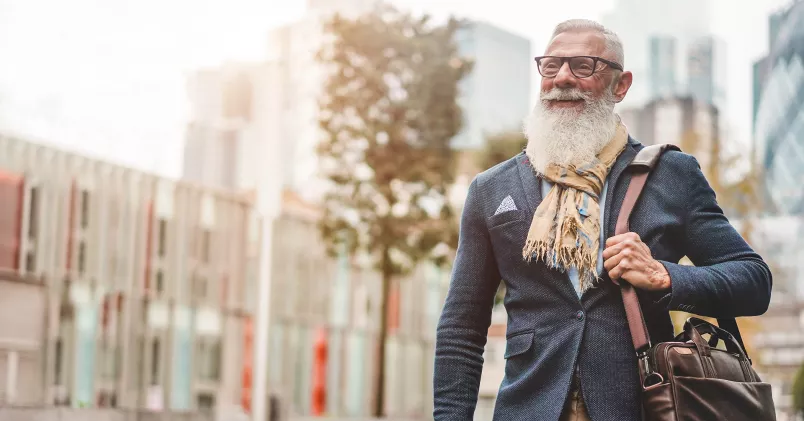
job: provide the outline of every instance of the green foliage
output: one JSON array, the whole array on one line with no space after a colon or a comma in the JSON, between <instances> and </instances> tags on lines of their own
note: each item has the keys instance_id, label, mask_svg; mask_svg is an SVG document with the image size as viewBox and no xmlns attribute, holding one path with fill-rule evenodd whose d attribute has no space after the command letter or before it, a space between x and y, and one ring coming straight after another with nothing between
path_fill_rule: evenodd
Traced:
<instances>
[{"instance_id":1,"label":"green foliage","mask_svg":"<svg viewBox=\"0 0 804 421\"><path fill-rule=\"evenodd\" d=\"M457 216L449 203L447 193L454 180L455 162L450 142L462 127L462 111L457 101L459 81L470 71L471 64L459 55L454 38L462 23L452 19L442 25L432 24L428 17L417 18L383 4L375 12L353 20L336 16L324 26L330 40L319 53L319 59L330 72L320 103L319 125L325 136L318 149L321 170L329 182L320 229L330 252L334 254L344 245L352 255L366 256L382 274L381 320L377 339L379 354L376 371L374 416L383 417L385 357L389 289L394 276L407 274L424 258L445 265L457 243Z\"/></svg>"},{"instance_id":2,"label":"green foliage","mask_svg":"<svg viewBox=\"0 0 804 421\"><path fill-rule=\"evenodd\" d=\"M480 153L477 158L477 164L481 170L490 168L516 155L522 151L527 144L527 140L522 132L509 131L495 134L487 137L485 147Z\"/></svg>"},{"instance_id":3,"label":"green foliage","mask_svg":"<svg viewBox=\"0 0 804 421\"><path fill-rule=\"evenodd\" d=\"M804 364L798 369L798 370L793 382L792 389L792 403L794 411L795 411L801 415L804 415Z\"/></svg>"}]
</instances>

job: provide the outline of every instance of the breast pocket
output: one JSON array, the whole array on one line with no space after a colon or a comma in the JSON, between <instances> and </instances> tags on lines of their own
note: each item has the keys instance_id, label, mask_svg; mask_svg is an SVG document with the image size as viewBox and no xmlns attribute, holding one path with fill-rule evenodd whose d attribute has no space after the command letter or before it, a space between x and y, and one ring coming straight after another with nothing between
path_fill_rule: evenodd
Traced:
<instances>
[{"instance_id":1,"label":"breast pocket","mask_svg":"<svg viewBox=\"0 0 804 421\"><path fill-rule=\"evenodd\" d=\"M523 210L512 210L497 214L487 218L487 224L490 230L491 230L509 223L524 220L526 216L526 212Z\"/></svg>"},{"instance_id":2,"label":"breast pocket","mask_svg":"<svg viewBox=\"0 0 804 421\"><path fill-rule=\"evenodd\" d=\"M527 212L522 210L516 210L498 214L488 218L489 234L500 271L504 275L507 270L515 270L522 261L522 251L530 224Z\"/></svg>"}]
</instances>

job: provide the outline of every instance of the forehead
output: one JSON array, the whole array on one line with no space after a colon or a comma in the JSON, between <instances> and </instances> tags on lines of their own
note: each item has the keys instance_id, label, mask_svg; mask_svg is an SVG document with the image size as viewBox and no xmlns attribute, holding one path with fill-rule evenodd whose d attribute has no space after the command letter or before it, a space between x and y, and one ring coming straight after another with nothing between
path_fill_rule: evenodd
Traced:
<instances>
[{"instance_id":1,"label":"forehead","mask_svg":"<svg viewBox=\"0 0 804 421\"><path fill-rule=\"evenodd\" d=\"M561 33L551 40L547 48L545 55L561 56L574 56L585 55L602 57L606 47L605 40L602 34L595 31L572 31Z\"/></svg>"}]
</instances>

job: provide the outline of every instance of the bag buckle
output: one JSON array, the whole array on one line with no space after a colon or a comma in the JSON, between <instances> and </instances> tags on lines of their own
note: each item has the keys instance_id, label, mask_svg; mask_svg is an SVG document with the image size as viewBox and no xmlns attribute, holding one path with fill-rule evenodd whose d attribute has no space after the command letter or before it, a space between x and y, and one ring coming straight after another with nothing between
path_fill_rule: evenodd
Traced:
<instances>
[{"instance_id":1,"label":"bag buckle","mask_svg":"<svg viewBox=\"0 0 804 421\"><path fill-rule=\"evenodd\" d=\"M646 376L650 375L652 372L647 352L642 352L637 355L637 356L639 360L642 365L643 372L644 372Z\"/></svg>"},{"instance_id":2,"label":"bag buckle","mask_svg":"<svg viewBox=\"0 0 804 421\"><path fill-rule=\"evenodd\" d=\"M663 383L665 379L658 372L654 372L651 367L649 358L647 352L639 352L637 356L641 365L644 376L642 383L644 388Z\"/></svg>"}]
</instances>

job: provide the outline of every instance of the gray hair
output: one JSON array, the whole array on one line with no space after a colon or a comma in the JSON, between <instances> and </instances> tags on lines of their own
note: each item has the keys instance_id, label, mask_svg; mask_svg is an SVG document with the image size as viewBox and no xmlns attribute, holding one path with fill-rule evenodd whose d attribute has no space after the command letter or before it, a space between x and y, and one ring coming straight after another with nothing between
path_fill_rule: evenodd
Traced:
<instances>
[{"instance_id":1,"label":"gray hair","mask_svg":"<svg viewBox=\"0 0 804 421\"><path fill-rule=\"evenodd\" d=\"M616 33L597 22L585 19L572 19L563 22L557 25L551 37L551 40L561 33L579 31L595 31L603 35L606 43L606 50L614 55L614 61L624 66L624 51L622 42Z\"/></svg>"}]
</instances>

